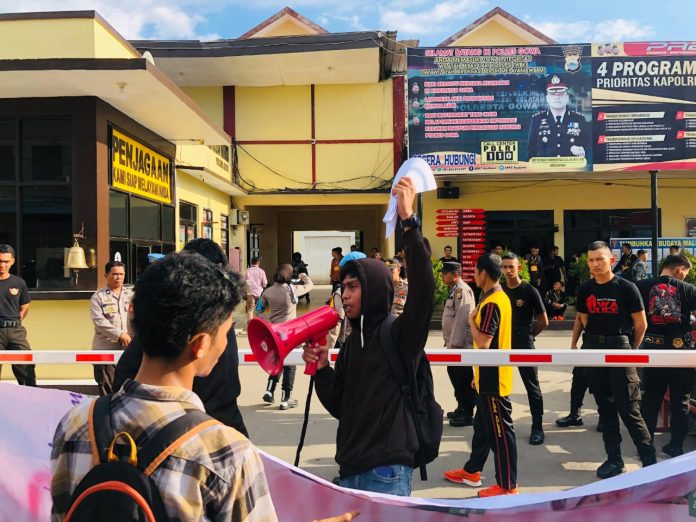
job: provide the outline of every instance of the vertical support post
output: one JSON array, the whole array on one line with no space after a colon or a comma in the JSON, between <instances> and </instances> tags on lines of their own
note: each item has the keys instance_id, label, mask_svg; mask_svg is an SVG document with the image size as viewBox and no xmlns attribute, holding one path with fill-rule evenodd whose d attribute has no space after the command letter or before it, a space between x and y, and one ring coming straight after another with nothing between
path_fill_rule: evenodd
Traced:
<instances>
[{"instance_id":1,"label":"vertical support post","mask_svg":"<svg viewBox=\"0 0 696 522\"><path fill-rule=\"evenodd\" d=\"M651 200L652 222L652 235L651 264L653 277L658 276L658 256L659 222L658 191L657 179L658 171L656 170L650 171L651 179Z\"/></svg>"}]
</instances>

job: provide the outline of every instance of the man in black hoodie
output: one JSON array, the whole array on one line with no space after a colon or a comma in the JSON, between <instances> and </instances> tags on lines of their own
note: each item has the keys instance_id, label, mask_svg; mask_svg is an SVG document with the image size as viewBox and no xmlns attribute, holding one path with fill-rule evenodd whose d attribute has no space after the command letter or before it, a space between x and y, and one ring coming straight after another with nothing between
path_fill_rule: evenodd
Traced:
<instances>
[{"instance_id":1,"label":"man in black hoodie","mask_svg":"<svg viewBox=\"0 0 696 522\"><path fill-rule=\"evenodd\" d=\"M237 399L241 391L238 367L239 363L238 350L234 326L229 331L227 337L227 347L208 376L194 378L193 390L200 398L203 403L207 413L224 424L234 428L248 438L248 433L237 403ZM126 380L134 378L138 372L143 356L142 348L136 336L121 356L116 367L113 389L117 391L122 387ZM227 266L227 258L220 246L209 239L199 238L191 241L185 245L184 250L197 252L215 264L222 267Z\"/></svg>"},{"instance_id":2,"label":"man in black hoodie","mask_svg":"<svg viewBox=\"0 0 696 522\"><path fill-rule=\"evenodd\" d=\"M341 272L343 307L353 329L340 352L334 368L328 364L328 345L317 349L306 348L304 354L305 362L319 362L316 377L317 395L328 411L339 420L336 457L340 473L340 485L351 488L406 496L410 495L412 474L419 446L415 425L380 344L379 326L390 313L394 291L391 273L382 261L368 258L347 262ZM411 179L405 177L394 187L392 194L397 197L397 208L402 226L409 277L409 297L402 313L394 322L391 333L395 347L404 365L414 375L427 335L433 308L434 280L432 270L430 245L420 232L418 220L413 211L415 192Z\"/></svg>"}]
</instances>

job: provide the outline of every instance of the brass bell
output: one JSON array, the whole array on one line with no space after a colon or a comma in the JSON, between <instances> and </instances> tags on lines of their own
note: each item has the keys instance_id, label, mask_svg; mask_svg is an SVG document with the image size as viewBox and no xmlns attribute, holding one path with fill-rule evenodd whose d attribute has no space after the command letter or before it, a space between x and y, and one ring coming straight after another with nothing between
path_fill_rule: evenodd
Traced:
<instances>
[{"instance_id":1,"label":"brass bell","mask_svg":"<svg viewBox=\"0 0 696 522\"><path fill-rule=\"evenodd\" d=\"M77 270L82 269L90 269L86 262L86 258L84 249L79 246L78 240L79 239L75 238L73 246L69 250L67 262L65 268Z\"/></svg>"}]
</instances>

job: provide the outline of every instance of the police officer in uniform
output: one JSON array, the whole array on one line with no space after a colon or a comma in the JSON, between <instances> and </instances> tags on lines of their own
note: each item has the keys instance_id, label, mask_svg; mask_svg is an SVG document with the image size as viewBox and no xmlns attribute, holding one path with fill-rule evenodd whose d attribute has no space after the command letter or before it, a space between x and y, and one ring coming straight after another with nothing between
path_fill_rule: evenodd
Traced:
<instances>
[{"instance_id":1,"label":"police officer in uniform","mask_svg":"<svg viewBox=\"0 0 696 522\"><path fill-rule=\"evenodd\" d=\"M688 349L692 350L696 348L694 341L691 335L690 316L696 312L696 286L683 282L692 267L689 259L683 253L665 257L662 271L659 277L642 280L637 283L645 304L648 326L643 345L644 349ZM642 412L651 435L654 434L665 391L669 386L671 409L671 441L662 448L663 452L673 457L683 454L683 443L688 430L690 394L693 389L696 376L696 370L692 367L668 368L651 368L644 368L643 376L645 391L642 406Z\"/></svg>"},{"instance_id":2,"label":"police officer in uniform","mask_svg":"<svg viewBox=\"0 0 696 522\"><path fill-rule=\"evenodd\" d=\"M557 74L553 74L548 79L546 89L546 100L548 104L548 109L537 113L532 116L529 127L528 142L528 160L535 157L585 157L590 145L590 132L589 127L583 115L568 108L569 99L567 83Z\"/></svg>"},{"instance_id":3,"label":"police officer in uniform","mask_svg":"<svg viewBox=\"0 0 696 522\"><path fill-rule=\"evenodd\" d=\"M404 309L408 294L408 282L400 276L402 267L398 259L392 258L387 260L386 264L391 272L394 285L394 298L391 313L397 316L401 315Z\"/></svg>"},{"instance_id":4,"label":"police officer in uniform","mask_svg":"<svg viewBox=\"0 0 696 522\"><path fill-rule=\"evenodd\" d=\"M534 338L548 326L549 322L539 291L532 285L522 281L519 275L520 264L517 255L513 253L508 253L502 257L503 274L505 279L502 285L503 290L510 300L512 312L512 349L535 349ZM544 434L542 426L543 418L543 399L538 377L538 367L525 367L519 366L519 372L527 392L532 420L532 427L529 442L533 445L541 445L544 441Z\"/></svg>"},{"instance_id":5,"label":"police officer in uniform","mask_svg":"<svg viewBox=\"0 0 696 522\"><path fill-rule=\"evenodd\" d=\"M131 342L128 319L130 304L133 294L131 289L123 286L125 275L125 264L116 261L105 264L105 272L106 286L96 291L93 295L90 302L90 315L95 328L92 344L92 350L124 350ZM94 376L101 395L112 393L115 374L115 365L94 365Z\"/></svg>"},{"instance_id":6,"label":"police officer in uniform","mask_svg":"<svg viewBox=\"0 0 696 522\"><path fill-rule=\"evenodd\" d=\"M467 283L461 279L461 265L457 262L444 262L441 270L443 282L449 286L450 290L442 315L442 329L445 347L449 349L473 349L473 341L471 331L468 325L468 319L475 306L474 293ZM454 411L446 413L452 427L460 427L473 425L474 409L476 404L477 394L472 384L473 380L473 368L469 366L450 366L447 370L458 405Z\"/></svg>"},{"instance_id":7,"label":"police officer in uniform","mask_svg":"<svg viewBox=\"0 0 696 522\"><path fill-rule=\"evenodd\" d=\"M13 248L6 244L0 244L0 350L30 350L26 330L22 323L28 312L30 301L27 285L23 279L9 272L15 261L15 253ZM19 385L36 386L35 365L12 365L12 370Z\"/></svg>"},{"instance_id":8,"label":"police officer in uniform","mask_svg":"<svg viewBox=\"0 0 696 522\"><path fill-rule=\"evenodd\" d=\"M620 349L628 350L637 348L642 343L647 325L642 299L636 285L614 274L611 269L614 259L608 243L597 241L588 245L588 265L594 278L582 284L577 293L577 311L585 330L582 349L597 349L601 350ZM603 479L615 476L625 471L620 444L622 439L620 434L619 415L637 448L643 467L656 463L655 450L650 433L640 411L641 392L639 378L635 367L600 367L587 369L589 384L597 403L600 420L603 426L603 436L607 459L597 470L597 476Z\"/></svg>"}]
</instances>

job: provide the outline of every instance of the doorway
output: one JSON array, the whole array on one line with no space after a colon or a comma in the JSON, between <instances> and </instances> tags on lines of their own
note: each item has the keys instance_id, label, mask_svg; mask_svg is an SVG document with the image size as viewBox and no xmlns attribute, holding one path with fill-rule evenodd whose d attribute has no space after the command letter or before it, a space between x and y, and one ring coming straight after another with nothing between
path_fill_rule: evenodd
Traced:
<instances>
[{"instance_id":1,"label":"doorway","mask_svg":"<svg viewBox=\"0 0 696 522\"><path fill-rule=\"evenodd\" d=\"M540 248L542 256L548 255L553 244L554 234L553 210L545 211L486 211L486 219L487 249L499 244L506 249L522 256L526 255L534 244Z\"/></svg>"}]
</instances>

